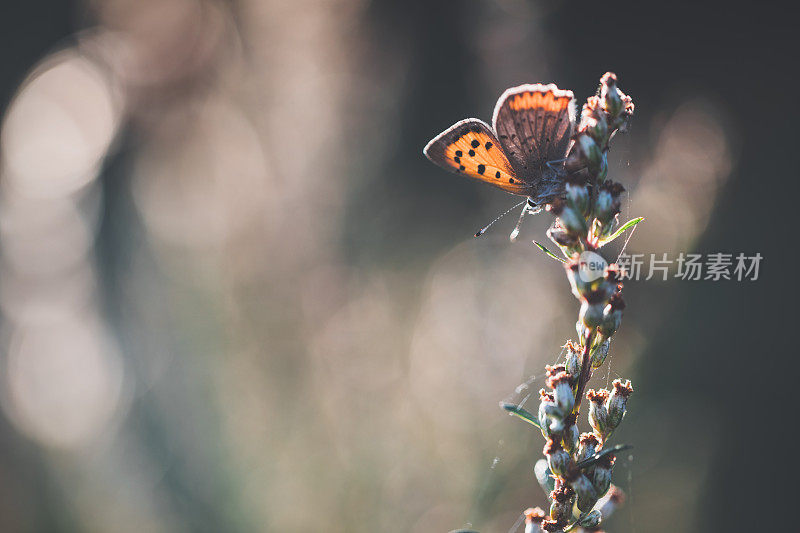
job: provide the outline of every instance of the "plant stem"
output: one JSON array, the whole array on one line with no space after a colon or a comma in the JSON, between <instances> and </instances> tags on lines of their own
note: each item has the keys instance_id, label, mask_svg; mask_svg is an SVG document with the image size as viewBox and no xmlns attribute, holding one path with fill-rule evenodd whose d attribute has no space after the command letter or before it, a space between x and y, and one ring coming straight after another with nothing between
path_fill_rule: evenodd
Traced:
<instances>
[{"instance_id":1,"label":"plant stem","mask_svg":"<svg viewBox=\"0 0 800 533\"><path fill-rule=\"evenodd\" d=\"M588 336L582 353L581 362L581 369L575 396L575 403L573 409L573 414L576 418L579 414L579 411L585 388L591 378L592 370L591 359L590 355L591 349L594 339L596 333L593 330Z\"/></svg>"}]
</instances>

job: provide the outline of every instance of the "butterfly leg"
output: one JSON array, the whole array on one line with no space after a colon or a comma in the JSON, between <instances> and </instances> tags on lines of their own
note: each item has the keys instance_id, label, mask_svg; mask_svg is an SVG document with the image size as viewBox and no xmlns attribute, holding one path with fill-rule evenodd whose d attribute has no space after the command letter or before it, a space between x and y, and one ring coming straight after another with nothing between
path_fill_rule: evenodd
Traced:
<instances>
[{"instance_id":1,"label":"butterfly leg","mask_svg":"<svg viewBox=\"0 0 800 533\"><path fill-rule=\"evenodd\" d=\"M566 158L562 158L564 159L552 160L554 161L549 161L545 163L547 167L554 171L558 171L559 169L555 166L553 165L560 163L566 162Z\"/></svg>"},{"instance_id":2,"label":"butterfly leg","mask_svg":"<svg viewBox=\"0 0 800 533\"><path fill-rule=\"evenodd\" d=\"M515 241L519 234L521 225L524 218L527 213L535 214L541 211L541 207L539 207L529 196L521 212L517 223L509 238L511 242Z\"/></svg>"}]
</instances>

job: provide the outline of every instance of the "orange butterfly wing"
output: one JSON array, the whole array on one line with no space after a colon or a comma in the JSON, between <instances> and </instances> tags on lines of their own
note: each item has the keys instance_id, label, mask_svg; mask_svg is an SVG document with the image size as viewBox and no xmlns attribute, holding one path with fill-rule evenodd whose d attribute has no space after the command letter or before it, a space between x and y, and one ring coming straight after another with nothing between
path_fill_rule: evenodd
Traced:
<instances>
[{"instance_id":1,"label":"orange butterfly wing","mask_svg":"<svg viewBox=\"0 0 800 533\"><path fill-rule=\"evenodd\" d=\"M443 168L457 173L461 173L499 188L513 194L527 195L531 186L518 177L491 128L485 123L477 119L466 119L457 123L430 141L423 152L431 161Z\"/></svg>"}]
</instances>

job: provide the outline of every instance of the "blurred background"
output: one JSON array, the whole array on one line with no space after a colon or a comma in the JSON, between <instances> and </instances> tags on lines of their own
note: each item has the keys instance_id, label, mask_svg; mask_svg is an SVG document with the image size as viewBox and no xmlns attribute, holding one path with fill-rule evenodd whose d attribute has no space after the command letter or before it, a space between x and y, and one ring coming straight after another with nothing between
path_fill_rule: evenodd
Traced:
<instances>
[{"instance_id":1,"label":"blurred background","mask_svg":"<svg viewBox=\"0 0 800 533\"><path fill-rule=\"evenodd\" d=\"M627 246L630 253L760 253L764 257L757 282L643 281L628 283L626 319L596 387L629 376L637 390L616 440L636 446L614 471L628 501L606 524L609 532L740 531L797 527L787 516L796 490L789 405L797 353L779 319L797 320L779 264L797 259L787 239L798 174L792 155L796 112L787 71L792 32L781 13L754 13L751 6L670 3L491 0L332 0L34 0L3 2L0 19L0 531L376 531L443 532L468 525L483 532L512 531L523 508L546 503L531 471L543 444L541 436L497 407L500 400L518 400L541 386L543 368L573 334L577 308L561 269L532 246L550 223L547 213L528 220L517 244L507 242L514 215L477 240L471 234L515 202L509 195L440 171L420 155L425 142L457 120L474 115L488 121L498 95L510 85L553 81L583 102L606 70L614 70L637 108L629 135L616 137L610 155L611 177L628 187L622 218L647 217Z\"/></svg>"}]
</instances>

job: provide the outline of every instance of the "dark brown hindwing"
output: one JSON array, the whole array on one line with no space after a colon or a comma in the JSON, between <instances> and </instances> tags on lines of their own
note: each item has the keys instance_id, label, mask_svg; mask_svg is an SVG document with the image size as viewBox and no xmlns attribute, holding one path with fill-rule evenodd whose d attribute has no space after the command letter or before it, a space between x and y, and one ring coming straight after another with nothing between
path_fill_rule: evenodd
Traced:
<instances>
[{"instance_id":1,"label":"dark brown hindwing","mask_svg":"<svg viewBox=\"0 0 800 533\"><path fill-rule=\"evenodd\" d=\"M560 90L555 85L529 84L508 89L501 95L494 110L493 121L494 130L510 159L518 175L523 177L535 187L547 167L546 163L562 160L565 156L574 127L576 112L573 93L568 90Z\"/></svg>"}]
</instances>

